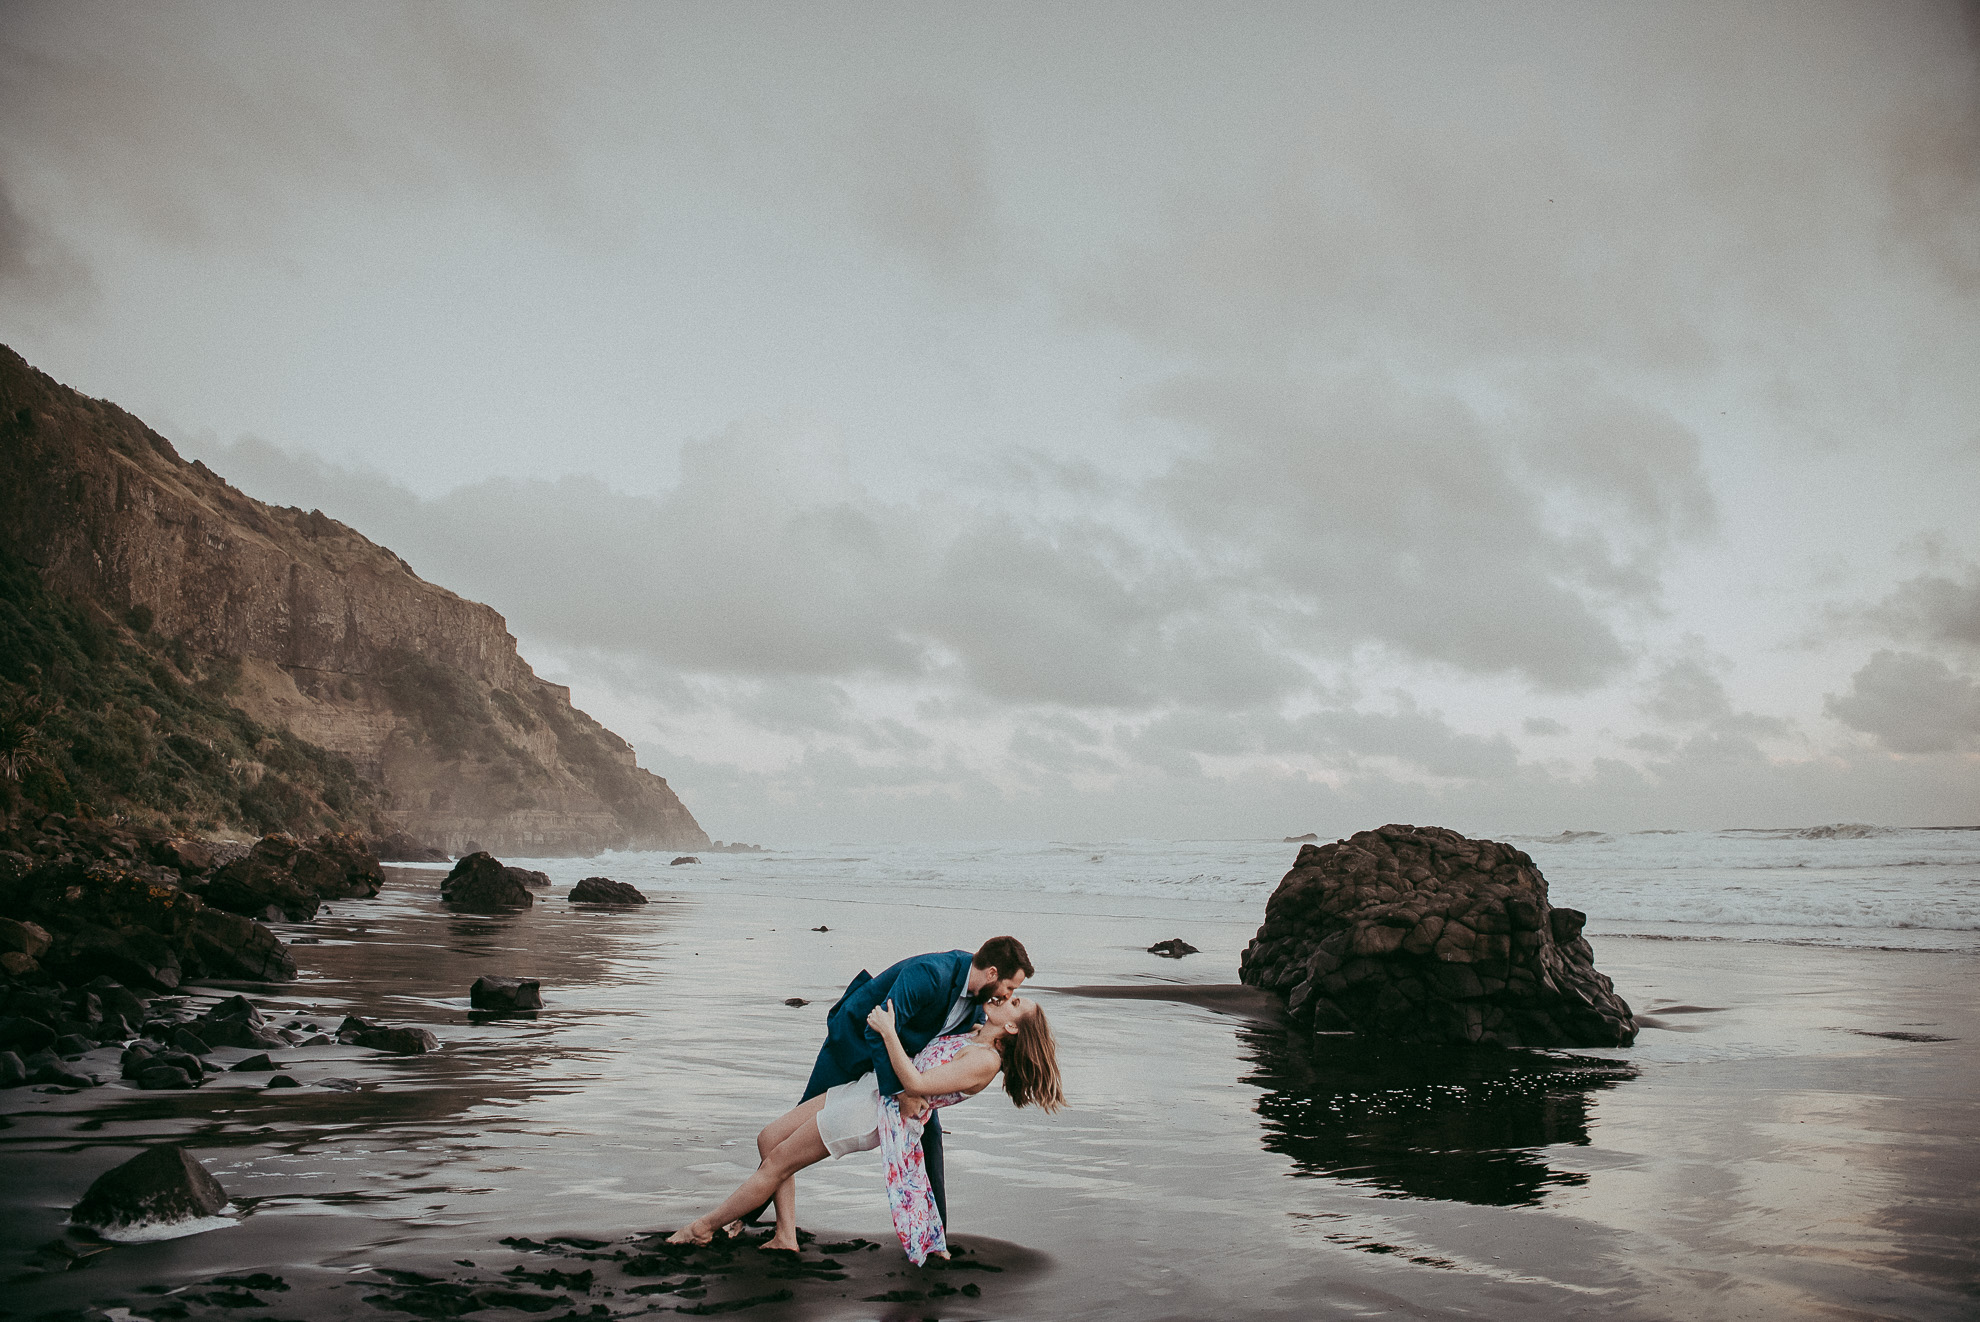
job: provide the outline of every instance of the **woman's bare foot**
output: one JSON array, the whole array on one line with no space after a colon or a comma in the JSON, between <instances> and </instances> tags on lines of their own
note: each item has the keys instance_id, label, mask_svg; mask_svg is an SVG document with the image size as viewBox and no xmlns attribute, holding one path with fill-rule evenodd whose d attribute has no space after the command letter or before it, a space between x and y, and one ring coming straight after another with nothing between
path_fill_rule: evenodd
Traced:
<instances>
[{"instance_id":1,"label":"woman's bare foot","mask_svg":"<svg viewBox=\"0 0 1980 1322\"><path fill-rule=\"evenodd\" d=\"M700 1218L670 1236L668 1244L705 1246L712 1242L715 1228L705 1225Z\"/></svg>"},{"instance_id":2,"label":"woman's bare foot","mask_svg":"<svg viewBox=\"0 0 1980 1322\"><path fill-rule=\"evenodd\" d=\"M789 1252L795 1254L801 1251L793 1230L790 1235L786 1236L780 1232L776 1234L757 1247L762 1251Z\"/></svg>"}]
</instances>

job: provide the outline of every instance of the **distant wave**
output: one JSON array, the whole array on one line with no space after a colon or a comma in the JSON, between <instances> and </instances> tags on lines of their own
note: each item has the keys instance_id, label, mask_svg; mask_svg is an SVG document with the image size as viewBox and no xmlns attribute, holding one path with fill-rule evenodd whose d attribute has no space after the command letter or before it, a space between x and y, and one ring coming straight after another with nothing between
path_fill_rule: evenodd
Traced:
<instances>
[{"instance_id":1,"label":"distant wave","mask_svg":"<svg viewBox=\"0 0 1980 1322\"><path fill-rule=\"evenodd\" d=\"M1896 834L1901 829L1862 823L1837 823L1801 828L1728 828L1725 833L1780 839L1839 840L1867 839Z\"/></svg>"}]
</instances>

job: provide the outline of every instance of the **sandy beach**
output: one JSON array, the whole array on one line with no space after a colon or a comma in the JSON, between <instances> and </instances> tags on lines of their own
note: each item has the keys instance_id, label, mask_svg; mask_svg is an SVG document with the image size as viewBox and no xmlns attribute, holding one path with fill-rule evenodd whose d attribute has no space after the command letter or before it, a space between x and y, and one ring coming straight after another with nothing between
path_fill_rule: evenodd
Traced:
<instances>
[{"instance_id":1,"label":"sandy beach","mask_svg":"<svg viewBox=\"0 0 1980 1322\"><path fill-rule=\"evenodd\" d=\"M435 902L440 871L395 867L383 894L290 926L304 979L249 991L272 1017L331 1026L346 1012L432 1028L444 1049L410 1058L329 1045L277 1053L303 1088L264 1091L265 1075L223 1073L196 1092L3 1093L5 1315L151 1317L627 1316L655 1311L781 1317L1755 1317L1967 1318L1980 1306L1980 1024L1973 954L1600 937L1596 957L1646 1023L1634 1048L1561 1053L1400 1051L1341 1037L1288 1037L1270 1001L1234 984L1238 953L1257 927L1257 903L985 892L901 898L748 878L626 910L577 910L561 897L593 864L545 863L557 886L533 911L498 918L449 914ZM969 946L1005 930L1023 937L1040 969L1034 986L1059 1035L1072 1110L1042 1117L989 1092L948 1114L955 1268L916 1271L898 1254L871 1155L815 1167L800 1178L800 1223L815 1237L795 1264L738 1249L670 1256L653 1239L719 1199L747 1170L755 1129L796 1099L830 1003L852 973L919 950ZM220 1180L241 1216L231 1229L96 1252L63 1231L66 1209L98 1173L165 1138L186 1144ZM468 1012L467 985L484 972L542 978L547 1008L533 1018L486 1019ZM1178 962L1145 953L1171 935L1202 950ZM114 1051L85 1065L114 1078Z\"/></svg>"}]
</instances>

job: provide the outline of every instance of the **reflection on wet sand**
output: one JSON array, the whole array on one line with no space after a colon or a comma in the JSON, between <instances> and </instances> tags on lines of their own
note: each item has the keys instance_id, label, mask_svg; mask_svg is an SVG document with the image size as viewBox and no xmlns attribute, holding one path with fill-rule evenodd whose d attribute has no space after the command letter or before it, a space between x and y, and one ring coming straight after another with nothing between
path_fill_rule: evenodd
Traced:
<instances>
[{"instance_id":1,"label":"reflection on wet sand","mask_svg":"<svg viewBox=\"0 0 1980 1322\"><path fill-rule=\"evenodd\" d=\"M1634 1067L1611 1060L1480 1047L1396 1045L1348 1035L1310 1034L1263 1025L1240 1028L1240 1042L1254 1069L1244 1080L1266 1090L1258 1103L1266 1148L1292 1158L1298 1175L1342 1179L1373 1186L1386 1196L1437 1199L1495 1206L1537 1205L1552 1188L1583 1185L1586 1175L1553 1163L1546 1148L1588 1144L1591 1096L1636 1077Z\"/></svg>"}]
</instances>

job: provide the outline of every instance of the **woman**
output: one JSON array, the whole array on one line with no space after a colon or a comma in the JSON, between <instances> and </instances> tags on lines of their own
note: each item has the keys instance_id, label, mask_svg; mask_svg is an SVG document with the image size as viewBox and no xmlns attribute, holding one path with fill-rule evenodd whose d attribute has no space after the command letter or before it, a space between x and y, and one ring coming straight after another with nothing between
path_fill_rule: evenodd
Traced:
<instances>
[{"instance_id":1,"label":"woman","mask_svg":"<svg viewBox=\"0 0 1980 1322\"><path fill-rule=\"evenodd\" d=\"M763 1249L797 1251L794 1173L827 1157L882 1147L890 1208L905 1251L918 1266L931 1254L946 1254L945 1240L922 1163L920 1113L974 1096L1002 1072L1006 1091L1018 1106L1033 1104L1050 1113L1064 1105L1053 1037L1037 1002L1016 995L987 1002L983 1020L970 1033L937 1038L910 1060L896 1032L891 1000L873 1010L867 1022L882 1039L902 1088L899 1096L882 1097L870 1073L799 1105L759 1132L760 1168L717 1208L671 1236L670 1243L708 1244L716 1231L775 1195L776 1230ZM905 1117L898 1098L911 1098Z\"/></svg>"}]
</instances>

